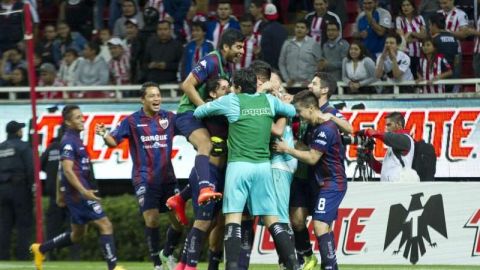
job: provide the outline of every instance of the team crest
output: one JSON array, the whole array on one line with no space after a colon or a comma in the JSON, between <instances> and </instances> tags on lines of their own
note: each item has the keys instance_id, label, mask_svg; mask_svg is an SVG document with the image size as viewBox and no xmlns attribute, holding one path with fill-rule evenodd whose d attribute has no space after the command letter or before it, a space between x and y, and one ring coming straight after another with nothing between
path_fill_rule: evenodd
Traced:
<instances>
[{"instance_id":1,"label":"team crest","mask_svg":"<svg viewBox=\"0 0 480 270\"><path fill-rule=\"evenodd\" d=\"M169 124L169 120L166 118L162 119L160 119L159 122L160 126L164 129L166 129L167 128Z\"/></svg>"}]
</instances>

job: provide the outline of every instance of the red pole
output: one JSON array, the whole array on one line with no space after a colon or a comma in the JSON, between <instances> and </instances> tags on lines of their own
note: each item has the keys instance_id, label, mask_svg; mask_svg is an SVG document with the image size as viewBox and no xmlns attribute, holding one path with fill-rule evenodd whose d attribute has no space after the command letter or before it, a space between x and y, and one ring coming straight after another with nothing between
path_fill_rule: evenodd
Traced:
<instances>
[{"instance_id":1,"label":"red pole","mask_svg":"<svg viewBox=\"0 0 480 270\"><path fill-rule=\"evenodd\" d=\"M30 90L31 106L32 115L33 137L32 135L33 141L32 143L34 168L35 196L36 228L36 242L41 243L43 242L43 223L42 200L42 184L39 177L40 169L40 161L38 149L39 143L39 138L37 130L36 101L36 76L34 64L34 51L33 28L33 23L29 4L25 3L23 8L25 29L24 38L26 42L26 48L27 52L26 54L28 66L28 73Z\"/></svg>"}]
</instances>

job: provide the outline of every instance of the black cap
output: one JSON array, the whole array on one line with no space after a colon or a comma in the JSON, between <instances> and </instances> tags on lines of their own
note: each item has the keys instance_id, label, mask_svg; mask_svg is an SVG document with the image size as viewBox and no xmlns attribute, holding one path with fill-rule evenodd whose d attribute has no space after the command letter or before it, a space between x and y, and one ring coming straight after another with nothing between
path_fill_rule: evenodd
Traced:
<instances>
[{"instance_id":1,"label":"black cap","mask_svg":"<svg viewBox=\"0 0 480 270\"><path fill-rule=\"evenodd\" d=\"M20 129L25 127L26 126L25 123L20 123L16 121L10 121L6 126L6 132L9 134L13 134L17 133Z\"/></svg>"}]
</instances>

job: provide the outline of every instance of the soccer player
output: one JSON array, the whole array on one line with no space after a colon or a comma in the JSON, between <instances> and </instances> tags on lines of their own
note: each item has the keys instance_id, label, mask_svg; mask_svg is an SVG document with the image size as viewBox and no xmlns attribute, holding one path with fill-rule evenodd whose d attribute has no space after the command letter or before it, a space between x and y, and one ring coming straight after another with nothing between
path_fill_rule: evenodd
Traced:
<instances>
[{"instance_id":1,"label":"soccer player","mask_svg":"<svg viewBox=\"0 0 480 270\"><path fill-rule=\"evenodd\" d=\"M339 206L346 192L347 186L347 181L344 164L345 154L345 149L342 143L339 129L333 121L326 121L321 117L322 113L318 105L318 100L314 94L308 90L304 90L295 95L293 102L300 117L309 124L305 142L308 147L298 149L291 147L284 141L277 142L272 148L278 152L289 154L312 167L314 177L317 182L315 207L312 215L315 233L320 249L322 269L338 269L335 252L334 237L331 228L332 222L337 218Z\"/></svg>"},{"instance_id":2,"label":"soccer player","mask_svg":"<svg viewBox=\"0 0 480 270\"><path fill-rule=\"evenodd\" d=\"M117 261L112 224L104 212L100 203L100 198L97 196L94 183L92 183L93 174L90 159L79 133L84 130L84 117L79 107L75 105L66 105L62 112L63 120L66 127L65 133L61 141L61 161L62 173L61 184L66 191L57 193L64 196L64 200L71 214L71 232L65 232L41 244L35 243L31 245L31 250L34 256L34 263L37 270L43 270L43 262L46 253L56 248L60 248L73 245L81 240L85 233L87 228L87 224L91 224L99 229L101 247L109 270L123 270L124 268L117 265Z\"/></svg>"},{"instance_id":3,"label":"soccer player","mask_svg":"<svg viewBox=\"0 0 480 270\"><path fill-rule=\"evenodd\" d=\"M197 177L195 169L192 169L189 179L192 195L192 202L195 220L193 226L188 235L182 253L181 261L177 265L176 270L195 270L197 266L205 237L212 225L223 226L223 216L219 218L218 215L220 211L221 202L214 202L204 205L199 205L197 199L200 193L197 184L196 186ZM217 116L205 119L205 123L212 137L212 142L214 142L214 147L210 157L210 167L211 183L215 185L218 191L223 191L227 148L226 144L228 131L228 124L224 116ZM217 99L229 93L229 82L223 79L215 78L207 81L206 88L212 100ZM217 249L211 242L210 247L210 259L215 255L221 258L222 248ZM209 260L209 268L218 269L218 261L220 260ZM219 230L213 230L210 237L216 237L217 239L223 237L222 232L218 235ZM215 220L221 224L213 224Z\"/></svg>"},{"instance_id":4,"label":"soccer player","mask_svg":"<svg viewBox=\"0 0 480 270\"><path fill-rule=\"evenodd\" d=\"M225 234L224 241L226 256L226 270L237 270L241 241L241 222L244 206L248 203L249 210L253 216L262 216L264 222L272 235L278 252L282 261L286 262L287 269L298 269L294 248L290 243L290 238L286 230L278 221L278 213L271 170L269 145L273 118L277 115L292 117L296 114L293 106L283 103L278 99L270 95L256 93L256 75L251 69L237 71L233 76L232 83L232 93L219 99L200 106L194 112L194 117L201 118L216 115L225 115L229 123L228 146L228 158L223 205L223 211L225 215ZM257 198L262 198L261 202Z\"/></svg>"},{"instance_id":5,"label":"soccer player","mask_svg":"<svg viewBox=\"0 0 480 270\"><path fill-rule=\"evenodd\" d=\"M184 93L181 99L178 110L176 125L181 134L185 136L188 140L197 150L197 155L195 159L195 167L198 177L198 183L200 191L198 202L202 204L217 198L221 198L221 193L216 192L214 186L210 183L209 160L209 156L212 149L212 144L210 140L210 134L203 123L193 117L193 112L197 106L204 104L204 100L206 96L204 84L209 78L219 77L229 79L233 66L243 55L243 43L244 37L238 30L232 29L227 29L222 36L218 48L200 60L181 85L181 88Z\"/></svg>"},{"instance_id":6,"label":"soccer player","mask_svg":"<svg viewBox=\"0 0 480 270\"><path fill-rule=\"evenodd\" d=\"M175 266L175 260L172 254L175 247L178 243L181 236L182 228L171 211L169 215L170 225L166 233L166 242L164 248L160 253L159 240L159 219L160 213L166 213L168 209L165 204L167 199L174 194L177 187L177 183L170 157L172 149L173 139L175 135L175 114L161 109L161 96L158 84L151 82L147 82L142 85L140 92L143 108L123 119L116 129L108 134L106 127L102 124L96 126L96 133L103 137L105 144L109 147L115 147L125 139L129 140L130 153L133 160L132 181L140 208L145 222L145 232L148 248L156 270L161 269L162 261L165 265L163 269L172 270Z\"/></svg>"}]
</instances>

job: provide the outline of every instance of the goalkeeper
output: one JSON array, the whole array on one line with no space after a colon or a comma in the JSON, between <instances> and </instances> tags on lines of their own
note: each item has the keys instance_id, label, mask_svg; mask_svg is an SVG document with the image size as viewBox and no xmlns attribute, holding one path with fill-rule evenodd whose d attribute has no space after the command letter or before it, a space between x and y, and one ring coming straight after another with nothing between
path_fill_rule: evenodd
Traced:
<instances>
[{"instance_id":1,"label":"goalkeeper","mask_svg":"<svg viewBox=\"0 0 480 270\"><path fill-rule=\"evenodd\" d=\"M224 220L220 212L222 205L222 201L211 201L210 203L201 205L197 202L200 191L198 185L198 174L194 166L191 172L189 179L195 220L186 240L179 263L175 270L190 270L195 269L200 258L200 254L203 248L204 239L209 229L215 226L210 233L209 251L210 255L209 264L209 269L218 269L218 265L223 249L222 243ZM226 156L227 152L226 141L228 133L228 124L227 119L223 116L216 116L204 119L204 123L211 135L211 140L213 146L209 161L211 179L210 183L215 186L217 192L223 192L225 178ZM223 79L215 78L207 81L206 88L211 99L217 99L229 93L229 82Z\"/></svg>"}]
</instances>

